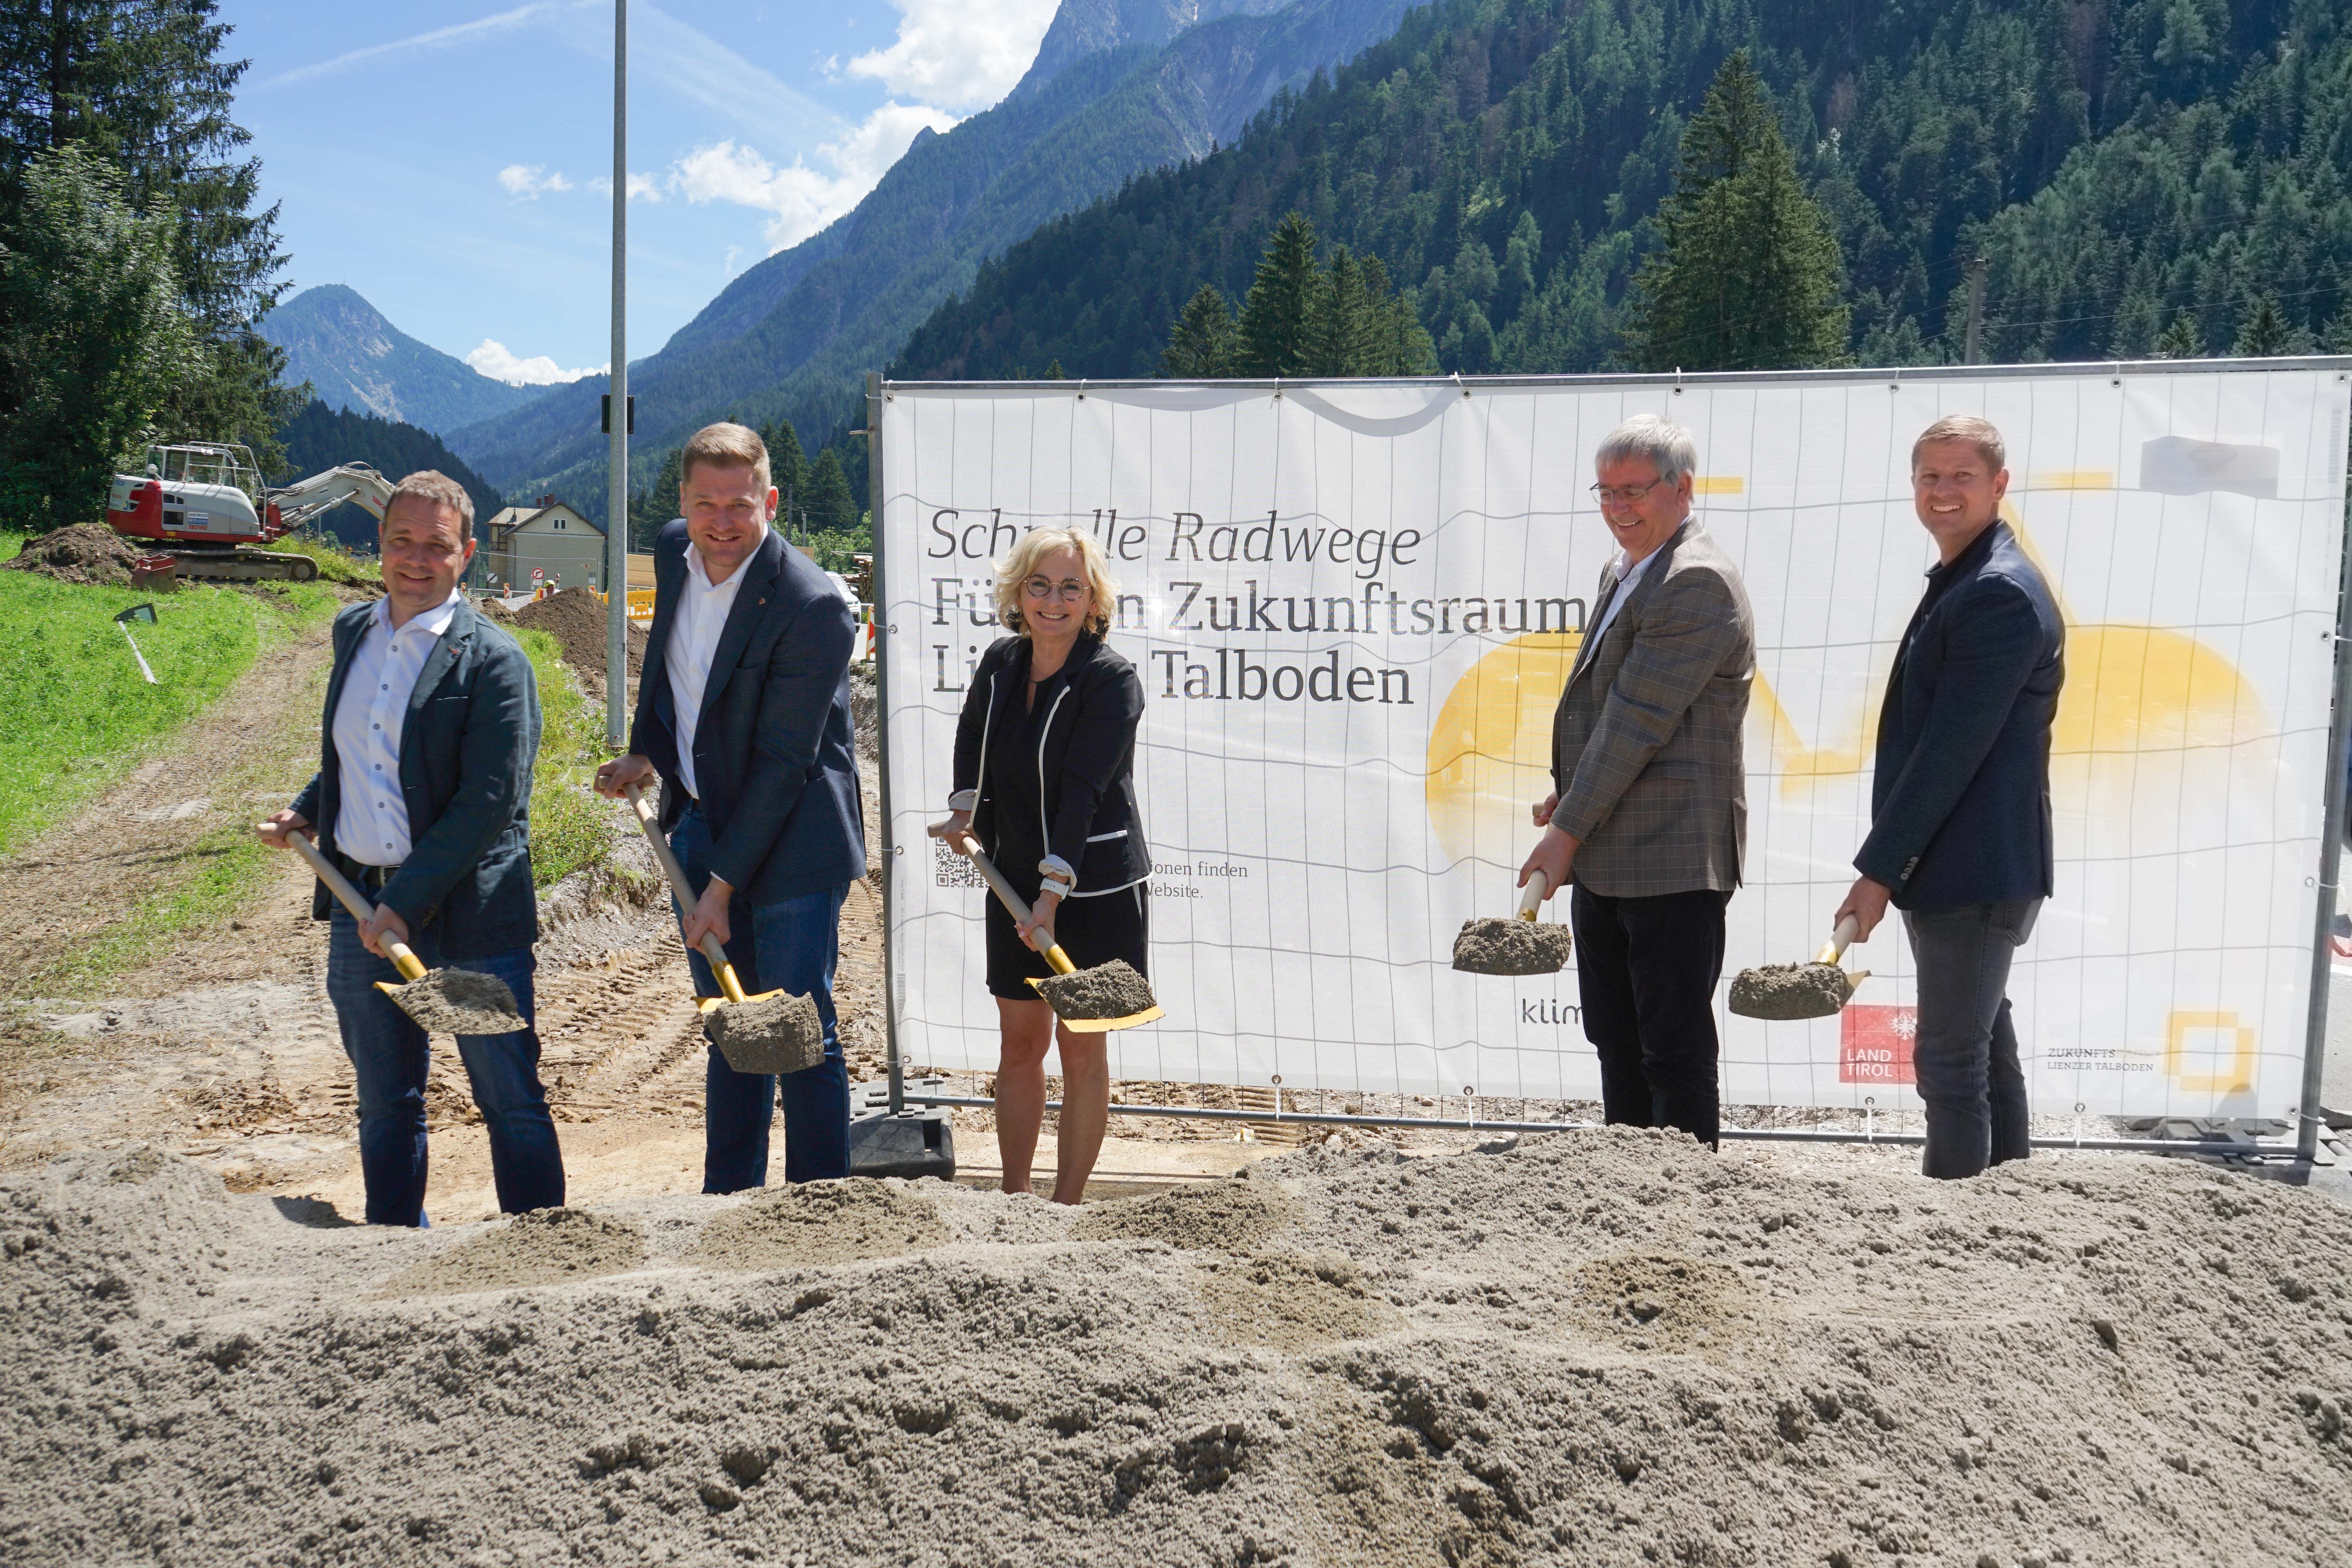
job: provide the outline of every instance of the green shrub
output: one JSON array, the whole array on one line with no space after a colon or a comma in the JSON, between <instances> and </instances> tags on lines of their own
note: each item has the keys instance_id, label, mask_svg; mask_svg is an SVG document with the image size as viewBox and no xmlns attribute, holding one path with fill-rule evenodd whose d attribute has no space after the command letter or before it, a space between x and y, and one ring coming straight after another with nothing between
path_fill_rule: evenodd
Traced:
<instances>
[{"instance_id":1,"label":"green shrub","mask_svg":"<svg viewBox=\"0 0 2352 1568\"><path fill-rule=\"evenodd\" d=\"M589 783L604 756L602 722L562 664L560 643L547 632L520 627L514 631L531 661L542 711L542 735L534 774L530 814L531 857L535 885L544 891L571 873L605 860L613 846L613 816L608 803L593 794Z\"/></svg>"}]
</instances>

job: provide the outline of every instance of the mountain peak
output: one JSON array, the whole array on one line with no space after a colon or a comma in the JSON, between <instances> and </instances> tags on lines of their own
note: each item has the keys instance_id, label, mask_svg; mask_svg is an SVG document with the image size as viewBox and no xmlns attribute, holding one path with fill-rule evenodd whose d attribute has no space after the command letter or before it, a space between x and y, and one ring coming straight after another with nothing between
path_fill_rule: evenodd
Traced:
<instances>
[{"instance_id":1,"label":"mountain peak","mask_svg":"<svg viewBox=\"0 0 2352 1568\"><path fill-rule=\"evenodd\" d=\"M544 386L517 387L481 374L467 363L402 332L357 290L340 283L310 286L281 304L257 325L260 335L288 353L287 383L310 382L319 400L334 409L351 409L411 424L438 434L520 407L545 394Z\"/></svg>"}]
</instances>

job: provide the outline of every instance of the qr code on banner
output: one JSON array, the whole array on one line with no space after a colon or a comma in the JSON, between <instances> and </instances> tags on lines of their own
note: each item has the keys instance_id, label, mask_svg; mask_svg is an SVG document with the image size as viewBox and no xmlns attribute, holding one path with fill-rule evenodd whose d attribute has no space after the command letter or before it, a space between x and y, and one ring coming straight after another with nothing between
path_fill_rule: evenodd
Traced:
<instances>
[{"instance_id":1,"label":"qr code on banner","mask_svg":"<svg viewBox=\"0 0 2352 1568\"><path fill-rule=\"evenodd\" d=\"M933 841L934 861L934 885L940 888L961 889L985 889L986 883L965 856L951 849L944 842Z\"/></svg>"},{"instance_id":2,"label":"qr code on banner","mask_svg":"<svg viewBox=\"0 0 2352 1568\"><path fill-rule=\"evenodd\" d=\"M1885 1005L1849 1005L1843 1012L1839 1077L1843 1083L1909 1085L1916 1083L1913 1050L1917 1025L1914 1007Z\"/></svg>"}]
</instances>

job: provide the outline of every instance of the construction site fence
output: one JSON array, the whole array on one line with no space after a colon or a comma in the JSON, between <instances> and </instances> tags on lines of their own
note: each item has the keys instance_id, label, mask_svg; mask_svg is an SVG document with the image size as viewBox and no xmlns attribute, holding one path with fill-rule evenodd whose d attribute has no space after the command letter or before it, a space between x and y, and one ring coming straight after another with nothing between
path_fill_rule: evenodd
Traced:
<instances>
[{"instance_id":1,"label":"construction site fence","mask_svg":"<svg viewBox=\"0 0 2352 1568\"><path fill-rule=\"evenodd\" d=\"M998 1054L996 1009L982 983L984 887L968 864L923 830L947 809L955 729L976 658L995 637L994 563L1032 528L1090 532L1118 578L1108 636L1143 684L1135 776L1150 856L1150 977L1166 1017L1105 1038L1114 1080L1560 1102L1599 1098L1574 972L1504 979L1454 972L1451 943L1465 919L1507 913L1549 773L1551 721L1615 547L1586 491L1601 437L1633 414L1664 414L1696 436L1695 514L1741 574L1755 617L1742 889L1728 902L1725 973L1808 957L1825 937L1869 825L1874 718L1934 552L1910 497L1910 445L1938 416L1982 415L2007 435L2010 485L2000 516L2050 583L2069 628L2051 761L2057 883L2010 980L2032 1104L2084 1117L2288 1126L2304 1158L2315 1152L2347 756L2346 474L2352 357L1740 374L1335 381L867 383L888 1029L892 1062L985 1071ZM1731 1130L1726 1137L1887 1142L1872 1111L1914 1110L1915 976L1898 921L1847 959L1875 972L1834 1018L1769 1025L1717 1009L1725 1102L1849 1110L1860 1131ZM2053 1139L2046 1147L2179 1149L2170 1139ZM1265 1121L1262 1113L1154 1105L1119 1113Z\"/></svg>"}]
</instances>

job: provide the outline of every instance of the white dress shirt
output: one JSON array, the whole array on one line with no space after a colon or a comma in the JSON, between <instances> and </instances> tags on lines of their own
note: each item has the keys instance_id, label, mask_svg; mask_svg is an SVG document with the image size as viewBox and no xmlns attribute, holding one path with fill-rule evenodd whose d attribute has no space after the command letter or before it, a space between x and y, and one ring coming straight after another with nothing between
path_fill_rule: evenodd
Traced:
<instances>
[{"instance_id":1,"label":"white dress shirt","mask_svg":"<svg viewBox=\"0 0 2352 1568\"><path fill-rule=\"evenodd\" d=\"M346 675L333 721L332 734L340 768L340 806L332 835L335 847L353 860L371 866L394 867L404 863L413 847L399 769L401 742L408 704L422 668L454 616L460 596L455 588L446 601L393 627L388 599L377 599Z\"/></svg>"},{"instance_id":2,"label":"white dress shirt","mask_svg":"<svg viewBox=\"0 0 2352 1568\"><path fill-rule=\"evenodd\" d=\"M701 794L694 770L693 749L703 699L717 647L748 568L766 541L766 527L733 574L715 584L706 572L698 546L689 543L685 554L686 570L681 599L671 627L664 658L676 713L674 730L679 777L688 794L698 800Z\"/></svg>"},{"instance_id":3,"label":"white dress shirt","mask_svg":"<svg viewBox=\"0 0 2352 1568\"><path fill-rule=\"evenodd\" d=\"M1638 563L1628 565L1628 553L1621 548L1612 563L1612 572L1618 583L1599 619L1583 639L1583 646L1595 647L1662 552L1654 550Z\"/></svg>"}]
</instances>

